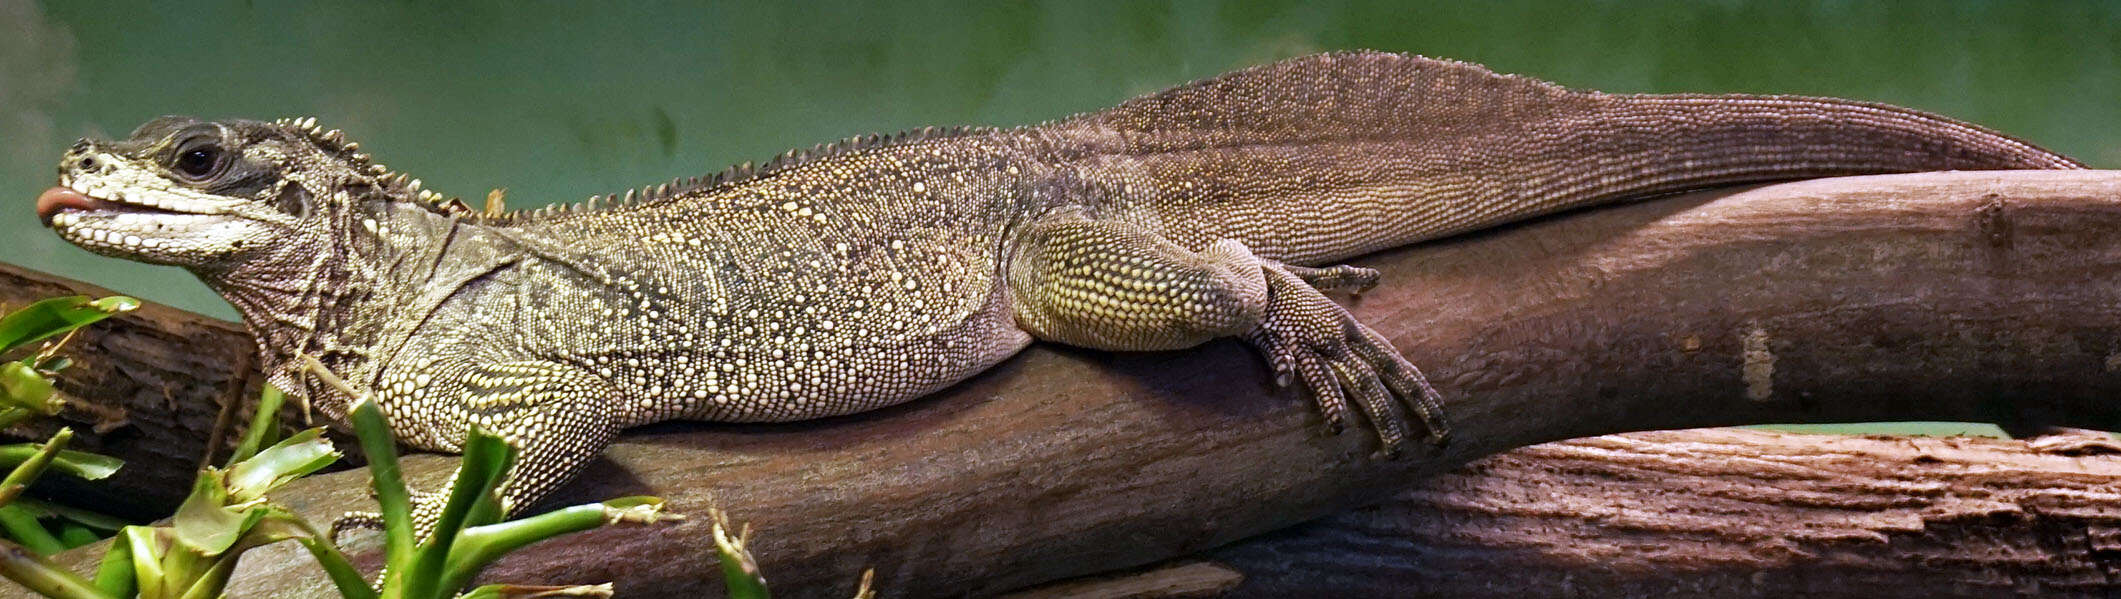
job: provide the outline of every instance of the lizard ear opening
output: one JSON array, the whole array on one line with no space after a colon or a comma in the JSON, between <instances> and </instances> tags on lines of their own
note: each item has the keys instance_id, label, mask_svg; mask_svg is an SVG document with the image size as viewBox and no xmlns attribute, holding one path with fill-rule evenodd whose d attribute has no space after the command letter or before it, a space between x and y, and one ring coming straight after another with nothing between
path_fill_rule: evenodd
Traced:
<instances>
[{"instance_id":1,"label":"lizard ear opening","mask_svg":"<svg viewBox=\"0 0 2121 599\"><path fill-rule=\"evenodd\" d=\"M300 183L292 181L284 181L277 195L273 202L276 208L285 213L300 219L309 217L312 207L310 194Z\"/></svg>"}]
</instances>

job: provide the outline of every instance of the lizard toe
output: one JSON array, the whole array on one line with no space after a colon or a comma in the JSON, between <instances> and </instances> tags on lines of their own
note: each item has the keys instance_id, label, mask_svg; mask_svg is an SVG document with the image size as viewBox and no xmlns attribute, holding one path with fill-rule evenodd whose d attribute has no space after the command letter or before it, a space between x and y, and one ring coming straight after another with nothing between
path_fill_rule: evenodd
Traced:
<instances>
[{"instance_id":1,"label":"lizard toe","mask_svg":"<svg viewBox=\"0 0 2121 599\"><path fill-rule=\"evenodd\" d=\"M1374 288L1381 276L1380 272L1374 269L1347 265L1338 265L1327 267L1307 267L1288 265L1281 266L1310 286L1324 292L1333 292L1344 291L1359 294Z\"/></svg>"},{"instance_id":2,"label":"lizard toe","mask_svg":"<svg viewBox=\"0 0 2121 599\"><path fill-rule=\"evenodd\" d=\"M1441 445L1449 433L1441 408L1441 398L1416 367L1401 356L1382 336L1358 322L1343 308L1324 296L1313 284L1285 266L1267 264L1265 268L1269 290L1268 302L1258 327L1246 337L1267 356L1281 378L1284 365L1303 381L1321 410L1328 429L1337 433L1346 421L1351 404L1361 411L1381 443L1375 457L1388 459L1400 456L1411 431L1410 416L1418 420L1430 445Z\"/></svg>"},{"instance_id":3,"label":"lizard toe","mask_svg":"<svg viewBox=\"0 0 2121 599\"><path fill-rule=\"evenodd\" d=\"M328 532L328 539L335 544L339 543L344 532L352 530L383 530L384 522L380 514L375 512L347 512L332 522Z\"/></svg>"},{"instance_id":4,"label":"lizard toe","mask_svg":"<svg viewBox=\"0 0 2121 599\"><path fill-rule=\"evenodd\" d=\"M1366 363L1374 367L1380 381L1390 389L1393 395L1403 400L1425 429L1424 439L1430 446L1441 447L1448 444L1450 427L1442 406L1442 396L1429 382L1420 369L1403 357L1381 334L1351 319L1349 323L1358 335L1350 340L1350 345Z\"/></svg>"},{"instance_id":5,"label":"lizard toe","mask_svg":"<svg viewBox=\"0 0 2121 599\"><path fill-rule=\"evenodd\" d=\"M1342 378L1333 362L1299 337L1285 334L1287 327L1263 325L1246 337L1267 356L1277 372L1277 384L1286 387L1292 379L1301 380L1318 406L1327 432L1336 435L1344 431L1350 409L1342 384Z\"/></svg>"}]
</instances>

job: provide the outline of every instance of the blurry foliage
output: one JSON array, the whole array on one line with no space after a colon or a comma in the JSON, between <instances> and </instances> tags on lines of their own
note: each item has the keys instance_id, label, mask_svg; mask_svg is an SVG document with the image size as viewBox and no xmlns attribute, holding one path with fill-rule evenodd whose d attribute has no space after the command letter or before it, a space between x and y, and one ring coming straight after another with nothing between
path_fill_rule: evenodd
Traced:
<instances>
[{"instance_id":1,"label":"blurry foliage","mask_svg":"<svg viewBox=\"0 0 2121 599\"><path fill-rule=\"evenodd\" d=\"M50 379L71 363L57 353L81 327L139 307L139 301L122 295L92 300L86 296L66 296L35 302L0 316L0 358L21 354L19 358L0 363L0 427L12 426L34 416L54 416L65 403ZM16 545L8 549L47 555L97 540L123 526L124 522L97 513L19 498L25 487L47 469L89 480L107 478L123 464L119 460L99 455L63 449L72 438L72 431L63 428L44 444L27 443L0 446L0 465L16 468L0 486L0 534Z\"/></svg>"}]
</instances>

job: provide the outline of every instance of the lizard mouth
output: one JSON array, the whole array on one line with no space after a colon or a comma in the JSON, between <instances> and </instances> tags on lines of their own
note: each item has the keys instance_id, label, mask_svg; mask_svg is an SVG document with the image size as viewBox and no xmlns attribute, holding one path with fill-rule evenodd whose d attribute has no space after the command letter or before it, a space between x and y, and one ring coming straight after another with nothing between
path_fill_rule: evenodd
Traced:
<instances>
[{"instance_id":1,"label":"lizard mouth","mask_svg":"<svg viewBox=\"0 0 2121 599\"><path fill-rule=\"evenodd\" d=\"M63 210L73 210L90 211L106 209L112 206L111 202L102 201L65 187L53 187L43 192L36 198L35 207L36 213L40 221L47 226L53 226L53 218Z\"/></svg>"},{"instance_id":2,"label":"lizard mouth","mask_svg":"<svg viewBox=\"0 0 2121 599\"><path fill-rule=\"evenodd\" d=\"M217 216L177 210L144 202L145 198L129 198L124 192L115 190L99 193L94 189L84 189L84 183L74 181L67 185L47 189L36 198L35 209L40 221L68 241L100 253L116 253L127 255L173 245L173 240L159 238L215 220Z\"/></svg>"},{"instance_id":3,"label":"lizard mouth","mask_svg":"<svg viewBox=\"0 0 2121 599\"><path fill-rule=\"evenodd\" d=\"M47 189L38 196L35 202L35 210L40 222L49 227L70 227L82 213L173 215L199 215L200 213L181 209L166 202L156 201L151 194L135 194L129 197L124 191L113 189L99 189L86 182L64 177L60 185Z\"/></svg>"}]
</instances>

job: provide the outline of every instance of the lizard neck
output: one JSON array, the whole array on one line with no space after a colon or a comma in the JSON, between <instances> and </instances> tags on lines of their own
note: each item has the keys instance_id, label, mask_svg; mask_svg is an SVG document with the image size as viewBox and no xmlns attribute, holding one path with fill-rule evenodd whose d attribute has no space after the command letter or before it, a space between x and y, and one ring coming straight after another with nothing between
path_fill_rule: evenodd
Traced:
<instances>
[{"instance_id":1,"label":"lizard neck","mask_svg":"<svg viewBox=\"0 0 2121 599\"><path fill-rule=\"evenodd\" d=\"M257 341L262 368L271 384L301 399L313 401L298 370L303 355L315 356L342 377L355 381L385 356L379 355L388 323L399 307L387 299L409 297L431 278L459 222L455 219L399 202L374 202L342 209L320 216L326 224L311 233L260 251L267 255L215 270L194 270L199 277L234 306ZM343 401L314 401L333 420L343 419Z\"/></svg>"}]
</instances>

